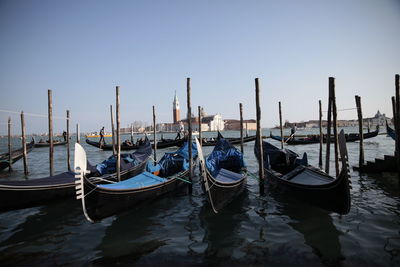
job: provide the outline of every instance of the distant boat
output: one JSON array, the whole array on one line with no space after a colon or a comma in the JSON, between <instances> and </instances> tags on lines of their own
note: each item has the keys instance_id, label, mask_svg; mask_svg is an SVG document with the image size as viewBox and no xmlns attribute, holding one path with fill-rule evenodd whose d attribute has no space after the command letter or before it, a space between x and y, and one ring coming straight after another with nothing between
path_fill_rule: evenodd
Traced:
<instances>
[{"instance_id":1,"label":"distant boat","mask_svg":"<svg viewBox=\"0 0 400 267\"><path fill-rule=\"evenodd\" d=\"M0 171L3 170L9 166L9 154L8 152L6 153L0 154ZM17 161L23 157L23 148L22 148L12 151L11 152L11 164L15 163ZM26 148L27 152L28 153L33 150L35 144L33 138L31 142L26 144Z\"/></svg>"},{"instance_id":2,"label":"distant boat","mask_svg":"<svg viewBox=\"0 0 400 267\"><path fill-rule=\"evenodd\" d=\"M390 127L386 121L387 136L388 135L394 140L396 140L396 135L395 130Z\"/></svg>"},{"instance_id":3,"label":"distant boat","mask_svg":"<svg viewBox=\"0 0 400 267\"><path fill-rule=\"evenodd\" d=\"M295 137L297 136L292 137L284 138L284 143L286 143L290 145L302 145L318 143L320 142L320 135L308 135L305 137ZM358 133L351 133L349 134L345 134L346 143L347 142L352 142L359 141L360 137ZM367 139L372 138L378 135L379 131L379 126L377 126L377 128L374 132L363 133L363 139ZM275 140L280 142L282 137L278 136L272 135L272 133L270 133L270 137ZM323 140L324 143L326 143L326 135L324 135ZM331 136L331 143L333 143L333 136Z\"/></svg>"},{"instance_id":4,"label":"distant boat","mask_svg":"<svg viewBox=\"0 0 400 267\"><path fill-rule=\"evenodd\" d=\"M183 145L185 140L185 138L168 139L160 138L162 139L157 141L157 148L162 149L162 148L175 147L173 146L179 147ZM86 143L88 144L104 150L113 150L113 145L111 144L105 144L104 142L101 146L99 141L94 141L87 139L86 138ZM140 145L140 142L132 144L133 143L128 140L123 142L120 146L122 151L123 150L133 150L137 149ZM152 148L154 149L154 144L152 144Z\"/></svg>"},{"instance_id":5,"label":"distant boat","mask_svg":"<svg viewBox=\"0 0 400 267\"><path fill-rule=\"evenodd\" d=\"M100 134L96 133L91 133L84 136L87 138L99 138L101 137ZM112 137L112 134L111 133L107 133L102 136L106 137Z\"/></svg>"},{"instance_id":6,"label":"distant boat","mask_svg":"<svg viewBox=\"0 0 400 267\"><path fill-rule=\"evenodd\" d=\"M218 141L218 137L216 138L202 138L202 146L214 146L216 145ZM241 143L241 138L239 137L235 138L223 138L226 140L232 145L237 145ZM253 136L249 136L243 137L243 143L251 142L256 140L256 136L255 135ZM218 134L219 137L221 135L219 131Z\"/></svg>"}]
</instances>

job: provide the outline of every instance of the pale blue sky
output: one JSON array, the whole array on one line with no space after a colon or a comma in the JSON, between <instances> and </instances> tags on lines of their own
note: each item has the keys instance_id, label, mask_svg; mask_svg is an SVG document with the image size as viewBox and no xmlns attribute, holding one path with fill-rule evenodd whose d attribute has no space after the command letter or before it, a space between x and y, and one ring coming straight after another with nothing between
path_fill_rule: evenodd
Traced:
<instances>
[{"instance_id":1,"label":"pale blue sky","mask_svg":"<svg viewBox=\"0 0 400 267\"><path fill-rule=\"evenodd\" d=\"M176 89L181 105L181 114L186 112L186 77L192 77L192 106L197 113L197 105L202 105L209 114L220 112L224 118L238 118L238 103L243 101L245 118L255 118L254 77L261 78L262 100L262 124L266 127L278 124L278 101L282 101L284 119L292 121L318 119L318 100L321 98L326 109L329 76L335 76L338 109L355 107L354 94L362 95L364 116L373 116L377 109L392 116L390 98L394 93L394 74L400 72L400 0L288 1L117 1L40 1L0 0L0 109L42 114L47 114L47 88L53 89L54 115L64 115L66 109L70 109L73 123L79 122L83 131L98 130L103 124L109 129L109 105L115 103L115 85L121 87L121 122L123 127L134 120L151 121L152 105L156 105L159 121L172 122L172 99ZM27 132L47 132L47 118L27 117ZM5 134L7 114L0 111L0 134ZM339 119L356 118L356 111L339 112ZM60 131L65 128L64 120L55 120L55 130ZM13 131L19 133L19 116L11 115L16 124Z\"/></svg>"}]
</instances>

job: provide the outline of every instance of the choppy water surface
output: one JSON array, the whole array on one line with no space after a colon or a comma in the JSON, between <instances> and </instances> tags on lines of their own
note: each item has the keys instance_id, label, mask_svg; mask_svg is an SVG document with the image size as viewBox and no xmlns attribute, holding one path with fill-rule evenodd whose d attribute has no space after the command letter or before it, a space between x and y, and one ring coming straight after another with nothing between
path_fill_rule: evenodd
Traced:
<instances>
[{"instance_id":1,"label":"choppy water surface","mask_svg":"<svg viewBox=\"0 0 400 267\"><path fill-rule=\"evenodd\" d=\"M207 264L227 266L249 263L253 265L273 265L330 266L334 265L355 266L400 266L400 241L399 186L397 177L389 174L379 175L360 175L352 170L351 175L352 187L351 191L352 205L350 213L343 216L328 212L266 189L266 196L260 196L257 181L249 177L246 192L217 215L212 212L206 201L196 177L192 196L182 194L168 196L148 204L134 208L128 212L108 218L99 223L92 224L86 221L81 210L80 202L69 199L38 207L0 213L0 265L33 264L47 265L124 264L151 265L162 264L183 266ZM383 134L365 141L365 157L367 161L394 152L394 141ZM30 179L48 176L48 148L37 148L29 154ZM298 153L307 152L311 164L317 165L319 144L303 146L287 146ZM60 173L66 170L66 147L55 147L55 170ZM84 144L88 157L92 163L100 162L112 154ZM253 152L254 142L245 144L245 158L249 171L256 173L258 168ZM13 165L14 171L10 174L6 171L0 173L0 179L24 179L22 160ZM358 163L358 143L348 143L350 166ZM7 138L2 138L0 142L1 153L6 150ZM158 159L166 151L175 149L158 150ZM225 136L237 136L238 132L226 132ZM213 148L205 147L205 155ZM15 139L15 146L20 146L19 140ZM357 129L344 129L354 133ZM210 136L216 133L206 133Z\"/></svg>"}]
</instances>

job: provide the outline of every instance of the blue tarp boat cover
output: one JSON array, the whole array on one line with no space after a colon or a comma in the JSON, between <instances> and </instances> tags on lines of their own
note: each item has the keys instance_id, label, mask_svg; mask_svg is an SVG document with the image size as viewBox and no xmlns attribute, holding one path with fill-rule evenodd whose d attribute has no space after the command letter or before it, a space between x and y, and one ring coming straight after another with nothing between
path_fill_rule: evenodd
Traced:
<instances>
[{"instance_id":1,"label":"blue tarp boat cover","mask_svg":"<svg viewBox=\"0 0 400 267\"><path fill-rule=\"evenodd\" d=\"M223 168L227 170L232 171L238 174L245 165L243 158L243 154L226 140L220 136L217 143L212 152L206 159L206 166L209 171L213 177L217 177L220 170Z\"/></svg>"},{"instance_id":2,"label":"blue tarp boat cover","mask_svg":"<svg viewBox=\"0 0 400 267\"><path fill-rule=\"evenodd\" d=\"M308 158L306 153L303 154L303 158L301 159L300 159L298 154L291 150L287 149L280 149L269 143L270 142L263 141L264 166L266 168L270 168L272 165L274 170L274 166L278 164L282 164L288 166L293 166L302 165L307 166L308 164Z\"/></svg>"},{"instance_id":3,"label":"blue tarp boat cover","mask_svg":"<svg viewBox=\"0 0 400 267\"><path fill-rule=\"evenodd\" d=\"M144 172L124 181L112 184L100 184L96 186L103 188L117 190L132 189L141 188L154 185L163 183L163 182L167 181L167 179L160 177L148 172Z\"/></svg>"},{"instance_id":4,"label":"blue tarp boat cover","mask_svg":"<svg viewBox=\"0 0 400 267\"><path fill-rule=\"evenodd\" d=\"M150 156L152 152L151 145L147 137L145 141L134 153L128 154L121 154L121 171L129 169L139 164L145 160ZM118 156L114 155L105 160L101 163L96 165L96 169L100 175L110 174L116 172L116 162Z\"/></svg>"},{"instance_id":5,"label":"blue tarp boat cover","mask_svg":"<svg viewBox=\"0 0 400 267\"><path fill-rule=\"evenodd\" d=\"M151 172L160 171L160 176L165 177L172 175L181 171L189 169L189 156L188 151L189 149L188 142L185 142L183 146L174 152L166 152L156 166L151 165L153 164L148 164L148 171ZM195 144L196 143L192 143L192 158L197 158L197 148Z\"/></svg>"}]
</instances>

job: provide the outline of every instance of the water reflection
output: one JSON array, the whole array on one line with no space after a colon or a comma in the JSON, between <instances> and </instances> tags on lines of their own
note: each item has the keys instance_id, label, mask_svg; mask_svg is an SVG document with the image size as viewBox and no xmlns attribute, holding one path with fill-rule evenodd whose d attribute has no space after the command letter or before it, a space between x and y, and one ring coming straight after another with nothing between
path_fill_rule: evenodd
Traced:
<instances>
[{"instance_id":1,"label":"water reflection","mask_svg":"<svg viewBox=\"0 0 400 267\"><path fill-rule=\"evenodd\" d=\"M246 208L248 201L248 193L246 189L242 194L217 214L214 213L206 201L202 207L199 214L200 224L205 231L203 239L203 242L207 243L207 247L204 252L205 264L221 264L226 263L227 260L231 261L239 258L242 256L238 250L235 250L242 245L244 238L239 233L240 223L249 220Z\"/></svg>"},{"instance_id":2,"label":"water reflection","mask_svg":"<svg viewBox=\"0 0 400 267\"><path fill-rule=\"evenodd\" d=\"M287 197L282 196L280 197L282 213L286 215L291 219L288 223L293 229L303 235L305 244L312 248L313 253L319 258L324 265L334 266L341 265L344 259L339 238L342 233L336 228L329 213L317 207L315 207L306 203L296 201Z\"/></svg>"},{"instance_id":3,"label":"water reflection","mask_svg":"<svg viewBox=\"0 0 400 267\"><path fill-rule=\"evenodd\" d=\"M62 247L61 243L65 241L65 236L72 234L66 229L71 226L77 230L76 227L81 224L83 218L81 209L79 203L73 199L66 200L35 208L19 210L19 214L30 213L30 211L36 211L32 214L27 216L24 221L19 218L19 223L12 229L7 229L7 226L2 226L6 229L4 231L9 233L8 237L1 241L0 245L0 249L2 256L2 265L9 261L13 263L32 263L32 261L40 261L40 258L49 253L48 250L53 246L58 247ZM20 257L21 251L29 255L29 257Z\"/></svg>"}]
</instances>

